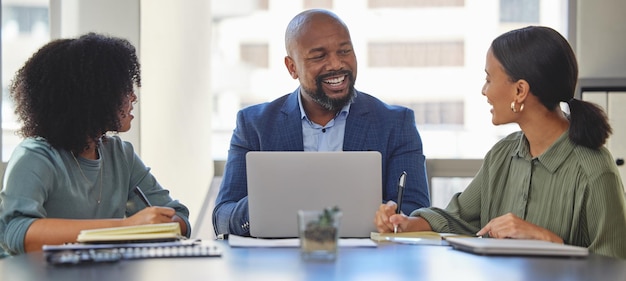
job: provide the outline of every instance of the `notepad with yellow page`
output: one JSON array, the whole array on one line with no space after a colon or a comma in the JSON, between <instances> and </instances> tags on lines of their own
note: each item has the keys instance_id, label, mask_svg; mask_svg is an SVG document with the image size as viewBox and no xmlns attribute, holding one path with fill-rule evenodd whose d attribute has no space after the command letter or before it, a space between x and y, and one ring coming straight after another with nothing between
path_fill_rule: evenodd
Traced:
<instances>
[{"instance_id":1,"label":"notepad with yellow page","mask_svg":"<svg viewBox=\"0 0 626 281\"><path fill-rule=\"evenodd\" d=\"M172 222L168 223L152 224L130 226L93 229L80 231L76 242L87 243L109 243L114 242L118 243L123 242L150 242L173 241L182 238L180 226L177 222Z\"/></svg>"},{"instance_id":2,"label":"notepad with yellow page","mask_svg":"<svg viewBox=\"0 0 626 281\"><path fill-rule=\"evenodd\" d=\"M392 242L406 244L431 245L439 245L443 246L450 245L444 240L448 237L469 237L469 236L457 234L447 233L439 233L431 231L420 231L416 232L387 233L371 232L370 237L373 241L380 242Z\"/></svg>"}]
</instances>

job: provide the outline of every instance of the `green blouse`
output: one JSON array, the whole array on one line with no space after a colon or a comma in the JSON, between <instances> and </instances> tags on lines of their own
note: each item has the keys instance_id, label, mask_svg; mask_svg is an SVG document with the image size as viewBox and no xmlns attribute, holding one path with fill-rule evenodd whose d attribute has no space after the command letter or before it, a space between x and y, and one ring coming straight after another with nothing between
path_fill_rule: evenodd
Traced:
<instances>
[{"instance_id":1,"label":"green blouse","mask_svg":"<svg viewBox=\"0 0 626 281\"><path fill-rule=\"evenodd\" d=\"M528 141L522 132L516 132L499 141L487 154L480 170L464 192L455 194L445 210L436 207L418 209L412 212L410 216L420 216L427 220L434 231L474 235L492 219L508 213L512 213L529 222L547 229L560 236L566 244L588 247L590 251L599 254L622 258L626 258L626 210L623 185L613 158L605 147L595 150L574 144L568 137L568 132L564 133L551 147L538 157L531 158Z\"/></svg>"}]
</instances>

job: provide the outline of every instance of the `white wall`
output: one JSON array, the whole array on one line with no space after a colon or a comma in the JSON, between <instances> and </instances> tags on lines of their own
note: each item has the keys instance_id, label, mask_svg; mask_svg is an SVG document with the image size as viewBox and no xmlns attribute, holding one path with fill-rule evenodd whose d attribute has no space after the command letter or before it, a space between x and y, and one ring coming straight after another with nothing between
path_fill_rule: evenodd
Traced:
<instances>
[{"instance_id":1,"label":"white wall","mask_svg":"<svg viewBox=\"0 0 626 281\"><path fill-rule=\"evenodd\" d=\"M153 172L164 186L189 207L191 220L194 225L202 206L213 176L213 161L211 157L211 130L212 96L209 85L211 24L209 1L187 1L183 2L167 0L141 0L141 28L142 94L140 102L142 108L141 123L141 150L144 161L153 167ZM205 237L203 233L198 237Z\"/></svg>"},{"instance_id":2,"label":"white wall","mask_svg":"<svg viewBox=\"0 0 626 281\"><path fill-rule=\"evenodd\" d=\"M622 0L578 0L576 4L577 15L576 16L576 41L575 45L577 56L579 63L580 78L626 78L626 1Z\"/></svg>"}]
</instances>

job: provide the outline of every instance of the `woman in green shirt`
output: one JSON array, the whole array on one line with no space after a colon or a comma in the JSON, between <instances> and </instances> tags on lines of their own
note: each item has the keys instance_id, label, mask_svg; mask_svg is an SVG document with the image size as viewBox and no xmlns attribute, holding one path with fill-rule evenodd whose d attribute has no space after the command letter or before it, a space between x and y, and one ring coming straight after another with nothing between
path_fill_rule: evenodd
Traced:
<instances>
[{"instance_id":1,"label":"woman in green shirt","mask_svg":"<svg viewBox=\"0 0 626 281\"><path fill-rule=\"evenodd\" d=\"M417 209L409 215L395 215L396 203L391 201L381 205L376 214L375 222L379 232L391 232L396 225L399 231L437 231L502 238L535 239L588 247L591 252L626 259L626 211L623 186L614 159L603 145L612 131L603 109L574 97L578 74L576 58L568 42L556 31L547 27L531 26L505 33L493 41L486 57L486 81L481 92L492 106L492 121L494 125L517 123L522 130L511 134L495 144L485 157L482 167L465 191L455 194L447 207L443 209L433 207ZM570 114L565 114L561 109L560 102L568 103Z\"/></svg>"}]
</instances>

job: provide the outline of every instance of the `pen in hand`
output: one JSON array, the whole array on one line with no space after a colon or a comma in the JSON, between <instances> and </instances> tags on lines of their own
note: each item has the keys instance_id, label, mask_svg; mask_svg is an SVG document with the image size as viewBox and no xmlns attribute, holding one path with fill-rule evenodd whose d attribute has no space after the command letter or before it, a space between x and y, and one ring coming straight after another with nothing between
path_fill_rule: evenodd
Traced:
<instances>
[{"instance_id":1,"label":"pen in hand","mask_svg":"<svg viewBox=\"0 0 626 281\"><path fill-rule=\"evenodd\" d=\"M150 203L145 195L138 186L135 186L135 188L133 190L138 197L142 200L147 207L152 207L152 204Z\"/></svg>"},{"instance_id":2,"label":"pen in hand","mask_svg":"<svg viewBox=\"0 0 626 281\"><path fill-rule=\"evenodd\" d=\"M396 214L400 214L401 212L401 208L403 197L403 192L405 187L406 177L407 174L404 170L400 176L398 184L398 192ZM394 233L397 233L398 226L394 224Z\"/></svg>"}]
</instances>

